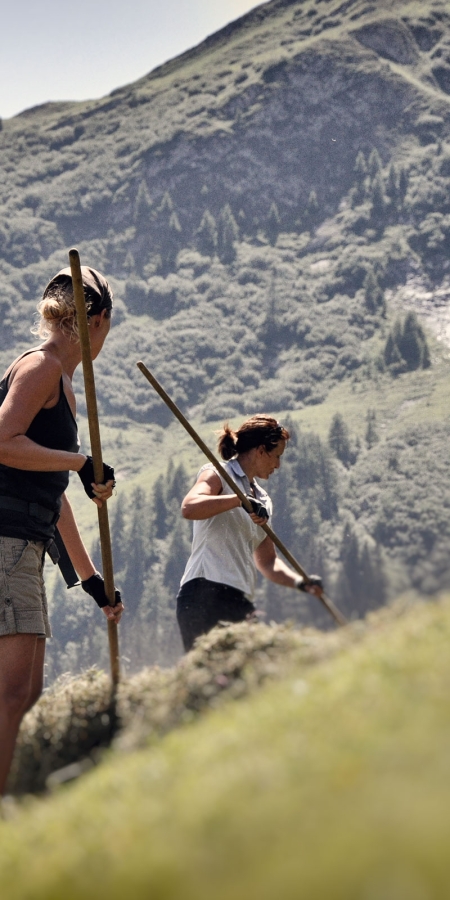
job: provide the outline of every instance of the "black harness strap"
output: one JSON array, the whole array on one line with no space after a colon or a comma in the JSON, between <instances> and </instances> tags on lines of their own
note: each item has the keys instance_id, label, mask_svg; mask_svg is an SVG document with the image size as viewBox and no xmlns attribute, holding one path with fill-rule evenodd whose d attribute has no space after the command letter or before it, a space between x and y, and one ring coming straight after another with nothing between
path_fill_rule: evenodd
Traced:
<instances>
[{"instance_id":1,"label":"black harness strap","mask_svg":"<svg viewBox=\"0 0 450 900\"><path fill-rule=\"evenodd\" d=\"M74 568L58 528L56 528L53 542L57 549L59 555L55 562L57 562L68 589L81 584L80 580Z\"/></svg>"}]
</instances>

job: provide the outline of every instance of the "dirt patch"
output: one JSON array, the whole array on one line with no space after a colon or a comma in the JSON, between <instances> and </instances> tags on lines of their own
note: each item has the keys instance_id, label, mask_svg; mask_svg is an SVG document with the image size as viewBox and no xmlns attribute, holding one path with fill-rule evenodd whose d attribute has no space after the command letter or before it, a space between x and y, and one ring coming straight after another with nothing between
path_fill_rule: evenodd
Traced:
<instances>
[{"instance_id":1,"label":"dirt patch","mask_svg":"<svg viewBox=\"0 0 450 900\"><path fill-rule=\"evenodd\" d=\"M431 289L419 275L410 275L405 284L395 289L386 291L386 299L395 311L399 313L403 311L414 311L428 329L433 332L437 339L450 348L450 277L446 277L438 287Z\"/></svg>"}]
</instances>

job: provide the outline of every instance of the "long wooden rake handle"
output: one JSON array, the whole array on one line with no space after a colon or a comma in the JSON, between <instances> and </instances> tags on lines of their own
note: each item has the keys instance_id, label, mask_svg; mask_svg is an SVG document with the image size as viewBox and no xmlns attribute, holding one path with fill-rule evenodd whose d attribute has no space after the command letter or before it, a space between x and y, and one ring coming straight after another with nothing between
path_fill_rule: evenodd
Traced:
<instances>
[{"instance_id":1,"label":"long wooden rake handle","mask_svg":"<svg viewBox=\"0 0 450 900\"><path fill-rule=\"evenodd\" d=\"M222 465L198 434L154 376L147 368L143 362L138 361L137 366L175 416L216 469L224 480L240 499L243 506L248 512L252 512L251 504L245 495L236 484ZM264 524L260 526L271 539L293 568L297 572L308 582L310 578L300 564L285 546L268 524ZM330 598L329 599L323 591L320 595L316 595L333 617L340 626L347 624L347 620Z\"/></svg>"},{"instance_id":2,"label":"long wooden rake handle","mask_svg":"<svg viewBox=\"0 0 450 900\"><path fill-rule=\"evenodd\" d=\"M79 253L76 249L70 249L69 255L80 342L82 353L82 362L89 429L92 456L93 462L95 482L100 484L103 480L103 463L96 393L85 300ZM115 606L115 592L110 532L107 503L103 502L102 507L98 507L98 516L103 574L105 585L105 591L111 606ZM108 620L108 634L111 676L114 687L118 684L120 677L119 649L117 624Z\"/></svg>"}]
</instances>

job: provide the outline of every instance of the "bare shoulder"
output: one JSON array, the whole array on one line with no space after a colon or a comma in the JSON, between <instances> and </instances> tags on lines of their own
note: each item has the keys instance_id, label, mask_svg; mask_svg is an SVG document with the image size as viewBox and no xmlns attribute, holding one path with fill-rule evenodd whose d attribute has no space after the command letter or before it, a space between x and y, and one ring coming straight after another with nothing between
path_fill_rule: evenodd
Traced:
<instances>
[{"instance_id":1,"label":"bare shoulder","mask_svg":"<svg viewBox=\"0 0 450 900\"><path fill-rule=\"evenodd\" d=\"M15 361L10 370L10 383L17 381L28 380L32 377L39 381L43 381L51 385L59 381L63 373L63 369L61 361L56 355L48 351L37 349L35 351L24 356Z\"/></svg>"},{"instance_id":2,"label":"bare shoulder","mask_svg":"<svg viewBox=\"0 0 450 900\"><path fill-rule=\"evenodd\" d=\"M222 492L222 483L220 478L218 474L215 469L209 467L202 470L198 476L196 484L206 483L207 484L214 489L214 493L218 494Z\"/></svg>"},{"instance_id":3,"label":"bare shoulder","mask_svg":"<svg viewBox=\"0 0 450 900\"><path fill-rule=\"evenodd\" d=\"M197 479L197 482L202 481L207 481L208 483L212 482L216 485L218 481L221 486L222 483L215 469L211 468L208 465L208 468L202 469Z\"/></svg>"},{"instance_id":4,"label":"bare shoulder","mask_svg":"<svg viewBox=\"0 0 450 900\"><path fill-rule=\"evenodd\" d=\"M63 372L62 363L54 353L38 350L20 359L15 363L10 371L8 392L6 406L23 409L24 421L28 419L29 415L44 407L49 408L57 402L60 390L60 382Z\"/></svg>"}]
</instances>

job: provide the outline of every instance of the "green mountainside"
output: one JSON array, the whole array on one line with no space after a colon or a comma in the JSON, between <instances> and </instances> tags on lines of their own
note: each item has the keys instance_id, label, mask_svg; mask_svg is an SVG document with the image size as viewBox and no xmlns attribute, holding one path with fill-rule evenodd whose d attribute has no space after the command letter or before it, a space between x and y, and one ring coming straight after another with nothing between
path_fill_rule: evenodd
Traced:
<instances>
[{"instance_id":1,"label":"green mountainside","mask_svg":"<svg viewBox=\"0 0 450 900\"><path fill-rule=\"evenodd\" d=\"M113 330L95 369L107 454L118 470L119 497L111 507L117 571L129 606L122 643L133 667L147 661L171 661L180 653L173 612L174 595L188 551L189 529L179 520L178 501L202 461L137 370L136 360L143 359L212 445L216 424L264 409L290 419L293 435L282 470L270 487L276 503L275 528L308 568L321 568L331 592L349 616L362 614L407 589L428 596L450 585L448 546L450 524L448 377L450 270L450 13L445 2L395 0L271 0L185 54L99 101L47 104L3 122L0 138L0 187L1 363L27 346L33 310L45 283L67 260L67 247L77 244L83 261L107 273L117 296ZM54 675L103 658L102 638L91 608L77 597L76 617L59 581L54 588L55 637L49 671ZM319 609L268 585L259 588L258 602L270 620L288 617L328 627ZM75 488L75 505L86 534L94 536L95 517ZM79 409L85 404L78 378Z\"/></svg>"}]
</instances>

